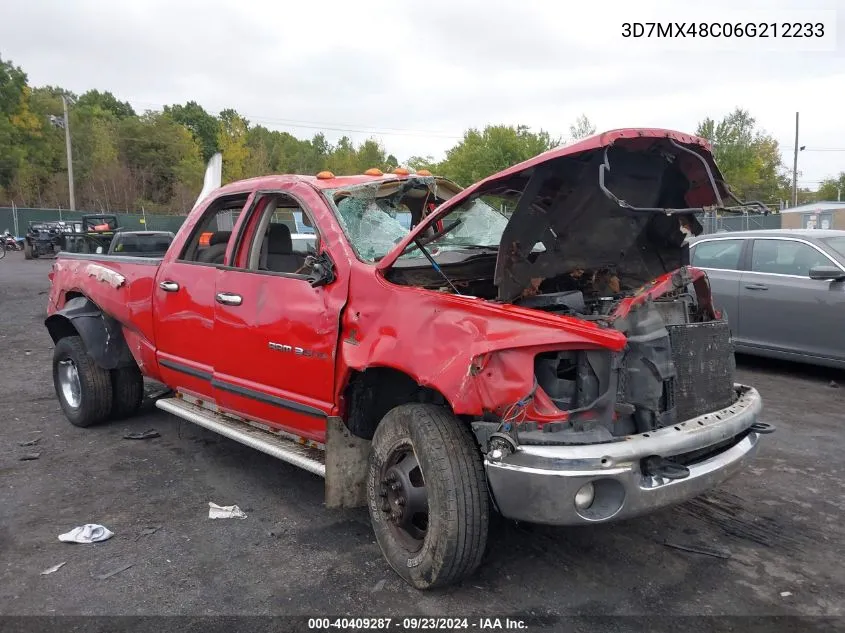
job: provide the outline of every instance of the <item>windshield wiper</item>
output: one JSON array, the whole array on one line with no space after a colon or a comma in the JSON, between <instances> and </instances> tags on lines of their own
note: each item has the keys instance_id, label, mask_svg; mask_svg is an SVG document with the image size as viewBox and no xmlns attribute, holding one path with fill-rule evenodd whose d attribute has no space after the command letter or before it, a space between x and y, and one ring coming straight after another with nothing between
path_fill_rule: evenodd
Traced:
<instances>
[{"instance_id":1,"label":"windshield wiper","mask_svg":"<svg viewBox=\"0 0 845 633\"><path fill-rule=\"evenodd\" d=\"M406 255L414 250L432 242L458 227L463 222L460 218L451 223L452 224L446 226L441 230L428 237L415 239L411 245L410 243L403 252L402 255Z\"/></svg>"}]
</instances>

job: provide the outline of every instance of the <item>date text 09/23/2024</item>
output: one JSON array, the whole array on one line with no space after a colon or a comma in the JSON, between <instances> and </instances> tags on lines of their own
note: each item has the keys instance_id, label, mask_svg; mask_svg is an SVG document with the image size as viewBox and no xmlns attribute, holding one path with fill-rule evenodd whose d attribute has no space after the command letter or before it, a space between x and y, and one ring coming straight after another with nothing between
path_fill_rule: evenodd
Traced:
<instances>
[{"instance_id":1,"label":"date text 09/23/2024","mask_svg":"<svg viewBox=\"0 0 845 633\"><path fill-rule=\"evenodd\" d=\"M486 631L509 630L525 630L529 628L528 624L525 620L516 618L483 617L463 618L439 617L407 617L403 618L377 617L345 617L341 618L308 618L308 629L318 631L339 630L402 631L437 630L463 630Z\"/></svg>"}]
</instances>

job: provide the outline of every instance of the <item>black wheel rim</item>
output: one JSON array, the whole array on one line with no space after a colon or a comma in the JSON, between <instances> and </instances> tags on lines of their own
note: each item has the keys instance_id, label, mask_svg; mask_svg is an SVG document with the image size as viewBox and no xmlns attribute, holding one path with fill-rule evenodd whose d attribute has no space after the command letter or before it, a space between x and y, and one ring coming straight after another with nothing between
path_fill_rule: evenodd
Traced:
<instances>
[{"instance_id":1,"label":"black wheel rim","mask_svg":"<svg viewBox=\"0 0 845 633\"><path fill-rule=\"evenodd\" d=\"M428 496L422 471L412 446L406 444L394 448L382 465L379 481L382 513L397 542L409 552L417 552L422 546L428 530L429 511Z\"/></svg>"}]
</instances>

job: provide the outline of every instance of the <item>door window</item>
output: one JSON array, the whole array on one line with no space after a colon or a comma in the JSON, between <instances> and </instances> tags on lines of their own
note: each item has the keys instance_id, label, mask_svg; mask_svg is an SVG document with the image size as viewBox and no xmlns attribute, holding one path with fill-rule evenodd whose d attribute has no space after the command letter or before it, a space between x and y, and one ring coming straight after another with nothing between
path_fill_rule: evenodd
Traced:
<instances>
[{"instance_id":1,"label":"door window","mask_svg":"<svg viewBox=\"0 0 845 633\"><path fill-rule=\"evenodd\" d=\"M804 243L791 240L754 240L750 269L754 272L800 276L808 277L811 268L821 265L831 265L832 263L827 257L816 249Z\"/></svg>"},{"instance_id":2,"label":"door window","mask_svg":"<svg viewBox=\"0 0 845 633\"><path fill-rule=\"evenodd\" d=\"M217 265L223 264L228 243L232 236L233 230L248 198L248 194L244 194L220 199L211 204L199 221L179 258L179 261Z\"/></svg>"},{"instance_id":3,"label":"door window","mask_svg":"<svg viewBox=\"0 0 845 633\"><path fill-rule=\"evenodd\" d=\"M743 240L737 239L728 239L703 242L696 245L694 251L692 259L692 265L697 267L715 269L738 270L740 257L742 250Z\"/></svg>"},{"instance_id":4,"label":"door window","mask_svg":"<svg viewBox=\"0 0 845 633\"><path fill-rule=\"evenodd\" d=\"M250 245L249 270L279 273L289 275L303 275L309 272L308 256L318 254L320 235L308 211L304 209L296 199L284 193L270 193L255 202L254 208L261 210L255 235L257 236ZM310 233L296 233L300 226L308 226Z\"/></svg>"}]
</instances>

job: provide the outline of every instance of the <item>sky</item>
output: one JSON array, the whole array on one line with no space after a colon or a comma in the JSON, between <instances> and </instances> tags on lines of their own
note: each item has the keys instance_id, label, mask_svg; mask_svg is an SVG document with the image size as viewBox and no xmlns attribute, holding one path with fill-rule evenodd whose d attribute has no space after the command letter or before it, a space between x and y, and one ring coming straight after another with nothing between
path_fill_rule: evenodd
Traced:
<instances>
[{"instance_id":1,"label":"sky","mask_svg":"<svg viewBox=\"0 0 845 633\"><path fill-rule=\"evenodd\" d=\"M323 130L331 141L348 134L357 143L374 136L401 161L415 155L442 158L468 128L495 124L524 125L565 138L574 119L585 113L600 131L622 127L664 127L692 133L704 117L719 119L738 106L749 110L763 130L778 140L791 175L796 112L800 112L798 186L816 188L820 180L845 170L845 0L745 0L740 11L735 0L662 0L575 2L560 0L428 0L424 2L325 0L298 3L261 0L126 0L108 3L100 0L28 0L5 10L0 26L0 56L25 68L32 85L59 85L78 94L90 89L108 90L140 111L195 100L213 113L231 106L253 123L307 137ZM808 22L825 24L824 38L622 38L623 22L733 22Z\"/></svg>"}]
</instances>

